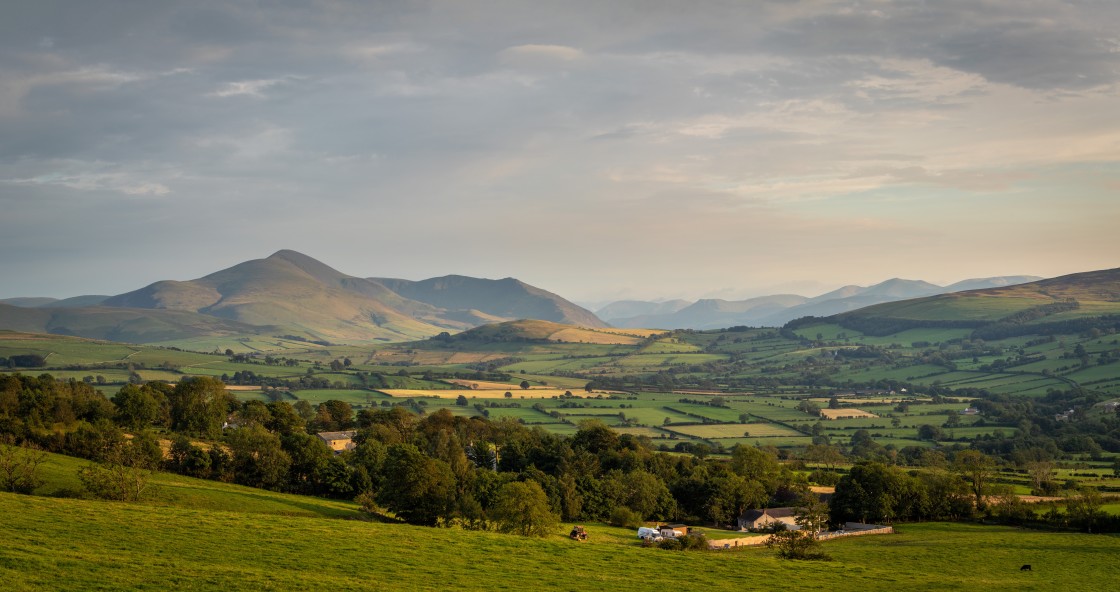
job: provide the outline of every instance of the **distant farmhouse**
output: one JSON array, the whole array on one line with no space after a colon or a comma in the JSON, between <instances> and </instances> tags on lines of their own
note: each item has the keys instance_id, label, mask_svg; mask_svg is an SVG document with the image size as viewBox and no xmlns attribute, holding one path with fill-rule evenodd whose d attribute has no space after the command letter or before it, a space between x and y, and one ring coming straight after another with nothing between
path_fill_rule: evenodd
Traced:
<instances>
[{"instance_id":1,"label":"distant farmhouse","mask_svg":"<svg viewBox=\"0 0 1120 592\"><path fill-rule=\"evenodd\" d=\"M325 432L320 432L315 434L321 439L336 453L348 450L352 450L356 446L352 440L357 431L351 430L349 431Z\"/></svg>"},{"instance_id":2,"label":"distant farmhouse","mask_svg":"<svg viewBox=\"0 0 1120 592\"><path fill-rule=\"evenodd\" d=\"M800 530L801 526L797 524L795 518L795 509L790 507L774 508L746 510L738 519L738 525L740 530L760 529L774 523L782 523L786 526L787 530Z\"/></svg>"}]
</instances>

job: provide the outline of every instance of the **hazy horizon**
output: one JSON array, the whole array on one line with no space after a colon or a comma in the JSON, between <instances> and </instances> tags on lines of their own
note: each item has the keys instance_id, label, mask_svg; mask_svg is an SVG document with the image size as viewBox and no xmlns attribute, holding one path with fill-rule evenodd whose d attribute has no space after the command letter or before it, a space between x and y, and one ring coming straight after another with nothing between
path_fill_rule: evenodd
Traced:
<instances>
[{"instance_id":1,"label":"hazy horizon","mask_svg":"<svg viewBox=\"0 0 1120 592\"><path fill-rule=\"evenodd\" d=\"M10 3L0 8L0 239L0 298L122 293L165 279L188 280L286 248L300 251L350 275L419 279L450 274L519 279L577 302L711 297L740 298L780 292L814 296L847 284L871 285L897 276L945 285L965 279L1013 275L1055 276L1120 266L1120 198L1120 3L1080 2L663 2L279 2L264 11L242 1L171 3L60 0Z\"/></svg>"},{"instance_id":2,"label":"hazy horizon","mask_svg":"<svg viewBox=\"0 0 1120 592\"><path fill-rule=\"evenodd\" d=\"M726 288L692 294L685 293L676 295L644 294L593 299L574 298L545 286L535 285L593 311L609 303L625 300L639 300L659 302L680 299L688 300L711 299L733 300L780 294L795 294L812 298L846 286L857 285L867 287L895 279L923 281L944 287L964 280L985 278L964 277L950 281L932 281L922 278L893 276L861 284L850 282L841 284L827 285L811 280L798 281L774 286L761 286L750 290ZM90 295L115 295L139 289L158 281L186 281L200 279L201 275L196 277L162 277L123 289L104 292L90 291L60 294L0 294L0 299L42 297L62 299ZM366 273L354 273L339 269L343 273L356 277L372 278L376 277L387 278L391 276ZM246 261L266 258L262 256L249 258L211 270L203 275L207 275ZM416 281L430 279L429 277L396 277L402 279ZM1022 276L1031 274L1006 274L1002 276L985 276L990 277ZM514 276L496 276L485 278L495 280ZM450 272L436 277L451 275L466 275ZM319 260L324 264L334 267L331 262Z\"/></svg>"}]
</instances>

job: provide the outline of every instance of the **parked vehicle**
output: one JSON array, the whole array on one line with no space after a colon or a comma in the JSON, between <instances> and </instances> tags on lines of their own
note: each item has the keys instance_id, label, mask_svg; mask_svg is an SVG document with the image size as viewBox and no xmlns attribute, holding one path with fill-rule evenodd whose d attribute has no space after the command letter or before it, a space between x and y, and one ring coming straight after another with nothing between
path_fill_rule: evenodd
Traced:
<instances>
[{"instance_id":1,"label":"parked vehicle","mask_svg":"<svg viewBox=\"0 0 1120 592\"><path fill-rule=\"evenodd\" d=\"M659 532L660 536L664 538L669 538L674 539L685 535L686 533L684 531L667 526L661 526Z\"/></svg>"},{"instance_id":2,"label":"parked vehicle","mask_svg":"<svg viewBox=\"0 0 1120 592\"><path fill-rule=\"evenodd\" d=\"M638 538L649 541L654 542L662 540L662 535L660 529L656 528L640 527L637 534Z\"/></svg>"}]
</instances>

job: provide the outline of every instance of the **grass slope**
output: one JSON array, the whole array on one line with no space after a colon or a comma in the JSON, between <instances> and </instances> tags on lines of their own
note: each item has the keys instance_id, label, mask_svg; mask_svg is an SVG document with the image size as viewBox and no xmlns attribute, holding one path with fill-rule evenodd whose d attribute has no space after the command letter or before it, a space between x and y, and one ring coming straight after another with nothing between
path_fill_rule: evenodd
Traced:
<instances>
[{"instance_id":1,"label":"grass slope","mask_svg":"<svg viewBox=\"0 0 1120 592\"><path fill-rule=\"evenodd\" d=\"M931 321L996 321L1009 315L1041 305L1068 300L1077 300L1085 310L1054 317L1063 319L1080 316L1120 313L1120 268L1075 274L1018 285L954 293L876 305L841 315L836 318L889 318Z\"/></svg>"},{"instance_id":2,"label":"grass slope","mask_svg":"<svg viewBox=\"0 0 1120 592\"><path fill-rule=\"evenodd\" d=\"M0 578L6 590L232 590L517 590L540 589L591 590L649 590L651 583L666 578L688 589L752 589L775 586L793 590L1067 589L1109 590L1120 575L1120 538L1103 536L1042 533L965 525L919 524L900 527L901 534L855 538L826 543L834 562L784 562L765 549L710 553L683 553L639 548L630 531L591 526L591 542L580 544L567 540L560 531L541 541L497 534L355 521L276 516L0 494L0 515L7 517L0 526ZM1035 567L1030 573L1018 571L1025 562Z\"/></svg>"},{"instance_id":3,"label":"grass slope","mask_svg":"<svg viewBox=\"0 0 1120 592\"><path fill-rule=\"evenodd\" d=\"M153 473L148 497L139 505L148 506L172 507L209 511L235 511L240 513L329 518L358 518L357 506L352 502L278 493L244 486L187 477L170 473ZM38 495L52 495L62 490L77 491L82 487L76 475L79 469L88 465L89 461L57 454L48 454L47 460L40 468L40 476L46 481L34 492Z\"/></svg>"},{"instance_id":4,"label":"grass slope","mask_svg":"<svg viewBox=\"0 0 1120 592\"><path fill-rule=\"evenodd\" d=\"M452 338L455 343L482 344L491 343L545 341L567 343L581 343L605 345L636 345L645 337L655 333L649 330L639 330L601 329L584 327L575 327L548 321L534 320L519 320L477 327L456 335Z\"/></svg>"}]
</instances>

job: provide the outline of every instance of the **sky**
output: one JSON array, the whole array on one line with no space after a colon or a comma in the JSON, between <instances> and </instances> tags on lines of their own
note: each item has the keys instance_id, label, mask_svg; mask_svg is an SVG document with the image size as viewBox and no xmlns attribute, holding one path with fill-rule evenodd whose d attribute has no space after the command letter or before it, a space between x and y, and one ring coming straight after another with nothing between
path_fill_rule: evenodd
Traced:
<instances>
[{"instance_id":1,"label":"sky","mask_svg":"<svg viewBox=\"0 0 1120 592\"><path fill-rule=\"evenodd\" d=\"M418 279L449 274L496 278L511 276L581 302L686 297L745 297L782 291L812 296L844 284L869 285L895 276L944 284L967 278L1025 274L1047 277L1120 265L1120 2L1007 0L867 1L549 1L193 0L189 2L8 0L0 9L0 297L122 293L162 279L187 280L286 248L300 251L351 275Z\"/></svg>"}]
</instances>

